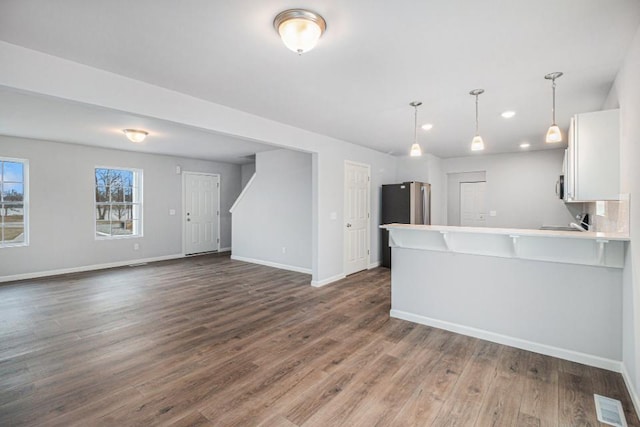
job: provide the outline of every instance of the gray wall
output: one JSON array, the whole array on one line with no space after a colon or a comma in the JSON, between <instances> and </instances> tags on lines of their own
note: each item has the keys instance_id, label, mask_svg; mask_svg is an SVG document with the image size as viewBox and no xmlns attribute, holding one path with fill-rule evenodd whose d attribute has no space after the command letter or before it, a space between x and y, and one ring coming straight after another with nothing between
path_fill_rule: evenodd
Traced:
<instances>
[{"instance_id":1,"label":"gray wall","mask_svg":"<svg viewBox=\"0 0 640 427\"><path fill-rule=\"evenodd\" d=\"M256 170L256 164L254 163L249 163L247 164L243 164L241 167L241 187L244 188L255 172Z\"/></svg>"},{"instance_id":2,"label":"gray wall","mask_svg":"<svg viewBox=\"0 0 640 427\"><path fill-rule=\"evenodd\" d=\"M517 153L463 157L442 160L442 174L486 171L486 189L487 211L496 211L496 217L487 216L487 227L536 229L543 225L566 225L574 219L570 211L555 194L555 184L562 170L564 149Z\"/></svg>"},{"instance_id":3,"label":"gray wall","mask_svg":"<svg viewBox=\"0 0 640 427\"><path fill-rule=\"evenodd\" d=\"M640 168L637 163L640 158L640 120L640 79L640 28L632 44L607 101L604 105L604 109L620 107L621 113L621 193L630 193L630 233L633 239L629 244L623 276L623 357L623 364L628 374L635 400L636 409L640 411L640 329L640 247L637 239L640 234Z\"/></svg>"},{"instance_id":4,"label":"gray wall","mask_svg":"<svg viewBox=\"0 0 640 427\"><path fill-rule=\"evenodd\" d=\"M310 154L286 150L276 150L256 154L256 177L234 209L233 216L233 244L232 255L236 257L281 265L310 271L312 251L312 158Z\"/></svg>"},{"instance_id":5,"label":"gray wall","mask_svg":"<svg viewBox=\"0 0 640 427\"><path fill-rule=\"evenodd\" d=\"M228 210L240 191L240 165L104 149L54 142L0 136L0 156L29 159L30 170L30 246L0 249L0 277L23 274L182 254L182 177L176 173L176 166L181 166L182 171L218 173L221 177L221 247L229 247L231 243L231 218ZM96 240L94 228L94 166L138 168L143 170L143 237L112 240ZM176 209L176 216L170 216L168 209ZM139 250L133 251L134 242L139 244Z\"/></svg>"},{"instance_id":6,"label":"gray wall","mask_svg":"<svg viewBox=\"0 0 640 427\"><path fill-rule=\"evenodd\" d=\"M380 184L395 182L396 159L389 155L340 140L274 121L143 82L14 45L0 42L0 56L4 61L0 71L0 85L16 89L88 104L182 124L280 147L313 153L313 222L312 253L313 284L322 285L344 276L344 224L343 220L344 202L344 161L349 160L372 165L371 187L379 189ZM379 259L379 231L373 226L371 232L372 261ZM379 224L379 190L372 198L372 225Z\"/></svg>"}]
</instances>

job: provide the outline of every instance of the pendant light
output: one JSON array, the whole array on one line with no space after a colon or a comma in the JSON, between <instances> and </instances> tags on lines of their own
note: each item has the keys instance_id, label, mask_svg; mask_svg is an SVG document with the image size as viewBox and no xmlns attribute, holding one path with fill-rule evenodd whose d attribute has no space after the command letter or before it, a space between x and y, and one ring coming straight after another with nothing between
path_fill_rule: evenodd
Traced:
<instances>
[{"instance_id":1,"label":"pendant light","mask_svg":"<svg viewBox=\"0 0 640 427\"><path fill-rule=\"evenodd\" d=\"M484 150L484 143L481 136L479 135L478 104L478 96L484 93L484 89L476 89L469 91L470 95L475 96L475 110L476 114L475 119L476 128L475 135L472 141L471 146L471 151L479 151Z\"/></svg>"},{"instance_id":2,"label":"pendant light","mask_svg":"<svg viewBox=\"0 0 640 427\"><path fill-rule=\"evenodd\" d=\"M277 15L274 20L274 26L286 47L300 55L311 50L315 47L326 28L326 22L323 17L316 13L308 10L300 9L290 9L282 12Z\"/></svg>"},{"instance_id":3,"label":"pendant light","mask_svg":"<svg viewBox=\"0 0 640 427\"><path fill-rule=\"evenodd\" d=\"M410 106L414 107L414 141L411 147L410 154L411 157L418 157L422 156L422 150L420 146L417 142L417 117L418 107L422 105L422 103L418 101L414 101L409 104Z\"/></svg>"},{"instance_id":4,"label":"pendant light","mask_svg":"<svg viewBox=\"0 0 640 427\"><path fill-rule=\"evenodd\" d=\"M552 94L553 99L552 110L552 124L549 128L546 134L545 143L556 143L562 141L562 134L559 127L556 123L555 112L555 97L556 85L555 80L564 74L561 72L553 72L545 75L545 79L552 80Z\"/></svg>"}]
</instances>

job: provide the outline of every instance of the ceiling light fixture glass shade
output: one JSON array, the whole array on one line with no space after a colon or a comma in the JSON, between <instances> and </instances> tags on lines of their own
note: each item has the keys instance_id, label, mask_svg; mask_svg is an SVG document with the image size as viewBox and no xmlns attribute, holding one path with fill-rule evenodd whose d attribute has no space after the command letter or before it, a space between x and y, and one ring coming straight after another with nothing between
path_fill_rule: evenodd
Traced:
<instances>
[{"instance_id":1,"label":"ceiling light fixture glass shade","mask_svg":"<svg viewBox=\"0 0 640 427\"><path fill-rule=\"evenodd\" d=\"M478 103L478 96L484 93L484 89L475 89L470 91L470 95L475 96L475 114L476 112L475 118L476 130L474 138L472 139L471 148L472 151L480 151L485 149L484 143L482 138L479 134L479 126Z\"/></svg>"},{"instance_id":2,"label":"ceiling light fixture glass shade","mask_svg":"<svg viewBox=\"0 0 640 427\"><path fill-rule=\"evenodd\" d=\"M553 124L554 125L550 126L546 134L545 142L548 143L552 143L561 142L562 140L562 134L559 127L557 125Z\"/></svg>"},{"instance_id":3,"label":"ceiling light fixture glass shade","mask_svg":"<svg viewBox=\"0 0 640 427\"><path fill-rule=\"evenodd\" d=\"M123 131L126 136L131 142L138 143L142 142L148 135L148 132L142 130L130 129L124 129Z\"/></svg>"},{"instance_id":4,"label":"ceiling light fixture glass shade","mask_svg":"<svg viewBox=\"0 0 640 427\"><path fill-rule=\"evenodd\" d=\"M419 101L415 101L408 104L414 108L414 141L411 147L410 154L411 157L418 157L422 156L422 150L420 146L417 142L417 127L418 129L417 120L417 115L418 107L423 104Z\"/></svg>"},{"instance_id":5,"label":"ceiling light fixture glass shade","mask_svg":"<svg viewBox=\"0 0 640 427\"><path fill-rule=\"evenodd\" d=\"M471 145L471 150L474 151L479 151L484 150L484 143L481 136L477 135L473 138Z\"/></svg>"},{"instance_id":6,"label":"ceiling light fixture glass shade","mask_svg":"<svg viewBox=\"0 0 640 427\"><path fill-rule=\"evenodd\" d=\"M316 13L311 11L300 9L290 9L282 12L277 15L274 20L274 26L286 47L300 55L313 49L326 29L326 23L323 17Z\"/></svg>"},{"instance_id":7,"label":"ceiling light fixture glass shade","mask_svg":"<svg viewBox=\"0 0 640 427\"><path fill-rule=\"evenodd\" d=\"M556 143L562 141L562 134L556 122L555 112L556 108L555 102L556 96L556 85L555 80L564 74L561 72L553 72L545 75L545 79L552 80L552 124L549 128L546 134L545 141L547 143Z\"/></svg>"}]
</instances>

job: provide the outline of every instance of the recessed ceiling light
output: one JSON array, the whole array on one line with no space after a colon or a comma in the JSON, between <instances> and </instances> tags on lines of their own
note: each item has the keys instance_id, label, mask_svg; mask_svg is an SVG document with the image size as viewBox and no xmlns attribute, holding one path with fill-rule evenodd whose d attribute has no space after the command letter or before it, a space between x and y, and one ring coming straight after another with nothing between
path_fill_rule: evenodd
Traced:
<instances>
[{"instance_id":1,"label":"recessed ceiling light","mask_svg":"<svg viewBox=\"0 0 640 427\"><path fill-rule=\"evenodd\" d=\"M421 127L423 130L428 131L432 129L433 128L433 124L426 123L428 124L423 124Z\"/></svg>"},{"instance_id":2,"label":"recessed ceiling light","mask_svg":"<svg viewBox=\"0 0 640 427\"><path fill-rule=\"evenodd\" d=\"M515 111L505 111L500 115L504 118L511 118L515 116L516 115Z\"/></svg>"},{"instance_id":3,"label":"recessed ceiling light","mask_svg":"<svg viewBox=\"0 0 640 427\"><path fill-rule=\"evenodd\" d=\"M520 148L528 148L530 147L530 143L525 142L520 144Z\"/></svg>"}]
</instances>

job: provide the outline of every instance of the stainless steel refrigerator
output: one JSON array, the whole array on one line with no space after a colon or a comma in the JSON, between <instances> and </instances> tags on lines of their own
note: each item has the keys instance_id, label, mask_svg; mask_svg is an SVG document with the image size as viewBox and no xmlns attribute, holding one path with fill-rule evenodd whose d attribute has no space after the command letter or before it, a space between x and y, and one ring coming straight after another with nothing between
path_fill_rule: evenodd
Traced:
<instances>
[{"instance_id":1,"label":"stainless steel refrigerator","mask_svg":"<svg viewBox=\"0 0 640 427\"><path fill-rule=\"evenodd\" d=\"M430 184L419 182L405 182L400 184L382 185L382 195L381 220L382 224L398 223L407 224L431 224L430 212L430 203L431 199L430 194L431 189ZM389 232L386 230L382 230L382 266L391 268L391 249L389 246Z\"/></svg>"}]
</instances>

